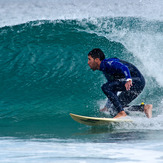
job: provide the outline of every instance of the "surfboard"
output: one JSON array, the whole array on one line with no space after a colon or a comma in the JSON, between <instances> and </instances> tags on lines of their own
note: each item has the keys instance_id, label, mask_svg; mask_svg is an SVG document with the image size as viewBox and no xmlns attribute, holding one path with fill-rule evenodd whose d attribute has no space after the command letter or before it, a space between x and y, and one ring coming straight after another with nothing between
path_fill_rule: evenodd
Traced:
<instances>
[{"instance_id":1,"label":"surfboard","mask_svg":"<svg viewBox=\"0 0 163 163\"><path fill-rule=\"evenodd\" d=\"M133 120L124 118L120 119L110 118L105 118L93 117L83 116L75 114L70 113L70 115L72 118L74 120L79 123L91 126L106 125L110 124L111 123L116 123L129 122L133 122L131 121Z\"/></svg>"}]
</instances>

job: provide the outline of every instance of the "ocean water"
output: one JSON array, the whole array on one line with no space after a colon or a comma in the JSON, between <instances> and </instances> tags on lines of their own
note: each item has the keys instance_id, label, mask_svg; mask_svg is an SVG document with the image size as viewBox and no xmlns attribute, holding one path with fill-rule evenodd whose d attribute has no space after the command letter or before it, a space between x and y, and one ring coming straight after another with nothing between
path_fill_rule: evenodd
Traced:
<instances>
[{"instance_id":1,"label":"ocean water","mask_svg":"<svg viewBox=\"0 0 163 163\"><path fill-rule=\"evenodd\" d=\"M5 163L42 162L52 162L57 163L61 162L82 163L98 162L135 163L133 162L152 163L163 162L163 70L162 66L163 58L163 16L162 11L163 5L163 1L159 0L146 0L134 1L126 0L122 1L114 0L91 1L67 0L62 1L52 0L40 1L32 0L28 1L18 0L1 0L0 3L0 113L0 162ZM132 104L138 104L142 102L153 104L153 118L147 119L144 114L137 113L132 115L133 123L106 126L104 127L90 127L79 124L72 120L68 113L73 113L82 115L99 117L104 116L99 113L99 108L103 107L107 99L102 92L100 87L106 81L103 75L99 72L92 72L87 64L87 55L90 50L97 47L102 49L107 57L117 57L133 63L139 68L144 75L146 80L146 86L143 92Z\"/></svg>"}]
</instances>

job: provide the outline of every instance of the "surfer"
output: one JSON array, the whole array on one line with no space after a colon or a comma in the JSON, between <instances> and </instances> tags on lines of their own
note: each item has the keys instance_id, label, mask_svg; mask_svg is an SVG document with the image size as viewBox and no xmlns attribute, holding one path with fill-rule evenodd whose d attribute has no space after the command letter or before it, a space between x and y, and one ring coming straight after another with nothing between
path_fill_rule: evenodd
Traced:
<instances>
[{"instance_id":1,"label":"surfer","mask_svg":"<svg viewBox=\"0 0 163 163\"><path fill-rule=\"evenodd\" d=\"M131 102L141 93L144 88L145 84L145 80L143 76L137 68L132 64L128 62L121 60L117 58L111 58L105 59L105 55L101 49L97 48L94 49L88 53L88 64L93 71L97 70L102 71L105 76L107 80L107 83L103 84L101 88L104 93L107 97L108 101L104 108L99 111L109 111L110 107L111 107L113 111L117 111L113 118L117 118L124 117L127 115L125 110L123 109ZM143 105L130 107L129 110L132 111L144 111L147 117L150 118L152 117L152 107L154 107L150 104L141 104ZM118 94L117 96L118 92L122 92L119 95ZM111 106L109 105L111 102Z\"/></svg>"}]
</instances>

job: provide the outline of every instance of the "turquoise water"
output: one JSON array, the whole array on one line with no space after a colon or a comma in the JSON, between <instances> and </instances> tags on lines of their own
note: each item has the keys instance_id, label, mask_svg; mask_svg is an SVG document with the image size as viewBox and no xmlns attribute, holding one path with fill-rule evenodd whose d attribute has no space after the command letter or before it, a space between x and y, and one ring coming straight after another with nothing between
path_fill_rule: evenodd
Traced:
<instances>
[{"instance_id":1,"label":"turquoise water","mask_svg":"<svg viewBox=\"0 0 163 163\"><path fill-rule=\"evenodd\" d=\"M154 13L152 18L149 8L154 9L147 1L130 4L126 1L118 5L112 2L104 8L105 0L100 3L95 1L87 5L82 2L74 1L57 2L47 1L46 6L43 1L27 3L20 0L11 2L10 0L7 2L0 2L1 11L0 38L0 111L0 144L1 162L83 162L123 162L146 162L150 160L154 162L163 161L163 156L162 152L163 146L162 142L163 128L162 112L163 102L163 75L162 62L163 28L162 16ZM117 57L133 63L139 68L146 78L146 86L143 93L132 104L137 104L143 102L150 103L154 106L152 119L148 119L142 114L134 114L131 118L135 121L131 124L112 125L105 128L91 128L77 123L70 118L69 113L73 113L90 116L104 116L99 113L99 108L104 106L106 99L100 88L105 81L104 76L99 72L92 72L87 64L87 53L95 47L101 48L105 53L107 57ZM137 13L136 9L141 4L141 8L147 9ZM155 8L163 4L159 1L155 4ZM61 8L65 8L65 13L60 13ZM125 4L129 6L126 14L125 10ZM87 6L91 7L89 11L84 10ZM106 13L107 6L112 12ZM25 12L27 9L34 12ZM94 14L93 5L96 10ZM145 156L141 157L140 152ZM42 14L42 10L47 12ZM151 153L155 154L147 157ZM95 7L98 3L99 8ZM87 152L91 151L90 156ZM23 5L24 9L19 6ZM66 149L66 153L62 152ZM135 7L134 11L131 9ZM133 143L134 147L130 144Z\"/></svg>"}]
</instances>

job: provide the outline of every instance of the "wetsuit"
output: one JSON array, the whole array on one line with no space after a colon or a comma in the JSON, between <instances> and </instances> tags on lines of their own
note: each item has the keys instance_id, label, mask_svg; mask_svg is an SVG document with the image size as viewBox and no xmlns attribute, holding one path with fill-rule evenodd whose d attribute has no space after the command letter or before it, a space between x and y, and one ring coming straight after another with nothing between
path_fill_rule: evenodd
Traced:
<instances>
[{"instance_id":1,"label":"wetsuit","mask_svg":"<svg viewBox=\"0 0 163 163\"><path fill-rule=\"evenodd\" d=\"M107 80L107 84L106 82L102 87L101 86L102 90L111 102L113 104L114 108L117 112L124 111L124 107L125 107L139 95L142 91L145 85L145 80L143 76L137 68L133 65L132 64L125 61L121 60L117 58L108 58L110 59L105 59L101 62L100 67L100 71L102 71L105 76ZM133 86L127 92L125 85L125 83L130 79L132 79L132 82ZM118 97L117 92L121 91L121 93Z\"/></svg>"}]
</instances>

